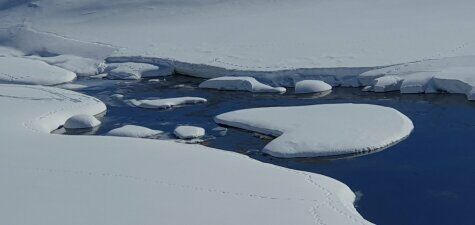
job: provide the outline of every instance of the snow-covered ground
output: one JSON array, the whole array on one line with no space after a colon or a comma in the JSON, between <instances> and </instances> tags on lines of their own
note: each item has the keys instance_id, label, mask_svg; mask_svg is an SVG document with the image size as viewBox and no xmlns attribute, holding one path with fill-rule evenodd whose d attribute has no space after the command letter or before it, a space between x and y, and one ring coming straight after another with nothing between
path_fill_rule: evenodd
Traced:
<instances>
[{"instance_id":1,"label":"snow-covered ground","mask_svg":"<svg viewBox=\"0 0 475 225\"><path fill-rule=\"evenodd\" d=\"M153 1L149 0L118 0L111 2L84 0L65 1L57 0L16 1L4 0L4 6L0 8L0 44L20 49L27 54L52 55L73 55L112 62L139 62L170 66L169 70L184 74L211 78L221 76L251 76L274 86L292 86L300 80L311 79L322 80L332 85L361 86L357 76L371 68L448 57L475 56L475 44L472 38L475 34L473 27L475 4L472 0L417 0L385 1L363 0L357 2L344 0L327 1L323 0L222 0L182 1L170 0ZM462 77L450 74L448 80L463 83L466 76L473 77L470 69ZM397 82L393 78L380 81L384 88L378 90L383 91L395 89L385 84ZM465 93L464 87L451 85L454 89L449 92Z\"/></svg>"},{"instance_id":2,"label":"snow-covered ground","mask_svg":"<svg viewBox=\"0 0 475 225\"><path fill-rule=\"evenodd\" d=\"M0 187L0 223L5 224L155 224L224 224L275 224L369 224L356 211L352 204L356 197L347 186L335 180L321 175L291 170L259 162L242 155L197 145L188 145L167 141L113 137L53 135L49 133L63 124L70 117L77 114L96 115L106 110L106 106L97 99L63 89L35 86L0 84L0 143Z\"/></svg>"},{"instance_id":3,"label":"snow-covered ground","mask_svg":"<svg viewBox=\"0 0 475 225\"><path fill-rule=\"evenodd\" d=\"M357 104L327 104L319 105L288 107L278 107L247 109L235 111L219 115L214 119L217 123L253 131L278 137L264 147L263 152L278 157L288 158L297 157L331 156L357 153L377 150L391 145L407 137L413 129L413 125L410 119L395 109L375 105Z\"/></svg>"}]
</instances>

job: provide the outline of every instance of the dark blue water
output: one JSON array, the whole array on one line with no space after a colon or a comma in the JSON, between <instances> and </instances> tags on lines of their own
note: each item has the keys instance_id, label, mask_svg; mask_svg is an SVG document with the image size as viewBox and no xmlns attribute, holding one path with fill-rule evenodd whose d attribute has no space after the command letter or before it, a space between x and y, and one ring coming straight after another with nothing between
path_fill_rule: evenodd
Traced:
<instances>
[{"instance_id":1,"label":"dark blue water","mask_svg":"<svg viewBox=\"0 0 475 225\"><path fill-rule=\"evenodd\" d=\"M337 88L330 94L324 97L269 94L255 94L244 92L222 92L195 88L202 80L194 78L175 76L159 83L142 82L114 82L106 87L85 89L80 92L97 97L108 104L108 111L100 128L93 133L100 135L114 128L127 124L139 125L170 132L178 125L185 124L200 126L216 138L202 144L229 151L236 151L265 162L295 169L319 173L332 177L345 183L362 197L357 203L358 211L368 220L378 224L410 225L431 224L444 224L471 225L475 224L475 219L472 215L475 210L472 204L475 200L475 103L467 101L463 95L403 95L396 93L379 94L362 92L355 88ZM274 106L288 106L347 102L358 103L367 103L393 107L408 116L414 123L415 129L410 137L398 144L383 151L357 157L338 159L294 159L288 160L273 158L254 151L262 148L269 140L263 139L243 130L229 129L226 136L219 136L217 131L211 131L217 126L213 121L213 117L221 113L246 108ZM126 98L169 97L191 96L207 98L209 102L205 104L192 105L164 111L137 108L128 106L109 97L116 93L124 94ZM93 84L98 81L84 81Z\"/></svg>"}]
</instances>

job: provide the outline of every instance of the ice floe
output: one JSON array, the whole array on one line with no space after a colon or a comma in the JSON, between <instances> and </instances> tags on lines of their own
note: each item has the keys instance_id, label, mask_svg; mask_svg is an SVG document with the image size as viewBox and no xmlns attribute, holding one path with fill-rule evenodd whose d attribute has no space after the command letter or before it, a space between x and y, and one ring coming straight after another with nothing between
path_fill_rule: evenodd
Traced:
<instances>
[{"instance_id":1,"label":"ice floe","mask_svg":"<svg viewBox=\"0 0 475 225\"><path fill-rule=\"evenodd\" d=\"M332 89L332 86L322 81L318 80L302 80L304 81L300 81L295 84L295 93L299 94L312 93L317 93L329 91Z\"/></svg>"},{"instance_id":2,"label":"ice floe","mask_svg":"<svg viewBox=\"0 0 475 225\"><path fill-rule=\"evenodd\" d=\"M203 82L198 86L201 88L205 88L221 90L236 90L240 91L259 92L266 92L285 93L286 89L282 87L272 87L268 85L262 83L258 81L252 77L220 77L218 78L210 79Z\"/></svg>"},{"instance_id":3,"label":"ice floe","mask_svg":"<svg viewBox=\"0 0 475 225\"><path fill-rule=\"evenodd\" d=\"M168 69L162 70L159 66L145 63L139 63L128 62L124 63L116 63L108 64L106 70L108 74L107 78L112 79L136 80L143 78L156 77L167 76L172 75L173 71Z\"/></svg>"},{"instance_id":4,"label":"ice floe","mask_svg":"<svg viewBox=\"0 0 475 225\"><path fill-rule=\"evenodd\" d=\"M178 97L174 98L167 98L159 99L161 98L144 99L140 100L134 99L126 100L126 102L134 106L143 108L156 109L166 109L183 105L195 104L202 103L206 103L207 101L206 99L198 97Z\"/></svg>"},{"instance_id":5,"label":"ice floe","mask_svg":"<svg viewBox=\"0 0 475 225\"><path fill-rule=\"evenodd\" d=\"M0 223L29 225L38 224L99 224L105 221L114 225L137 224L221 224L225 220L232 224L315 224L316 218L324 224L371 224L359 215L353 205L356 196L346 185L322 175L293 170L259 162L242 155L197 145L186 145L169 141L101 136L81 136L53 135L49 133L62 125L69 117L79 114L95 115L105 111L106 105L97 99L67 90L49 87L0 84L0 141L3 145L0 149L0 182L2 203L9 204L0 213ZM214 212L212 216L205 212Z\"/></svg>"},{"instance_id":6,"label":"ice floe","mask_svg":"<svg viewBox=\"0 0 475 225\"><path fill-rule=\"evenodd\" d=\"M362 104L326 104L320 105L289 107L278 107L247 109L226 113L216 116L215 120L217 123L253 131L278 137L264 147L263 151L273 156L286 158L293 157L304 157L331 156L345 154L350 154L380 149L391 145L405 138L411 133L413 126L411 120L397 110L382 106Z\"/></svg>"},{"instance_id":7,"label":"ice floe","mask_svg":"<svg viewBox=\"0 0 475 225\"><path fill-rule=\"evenodd\" d=\"M401 93L432 93L443 92L465 94L469 100L475 100L475 56L465 56L463 57L455 57L432 60L426 60L418 62L402 64L373 70L364 73L359 76L360 82L364 85L369 85L368 89L378 92L393 91L401 91Z\"/></svg>"},{"instance_id":8,"label":"ice floe","mask_svg":"<svg viewBox=\"0 0 475 225\"><path fill-rule=\"evenodd\" d=\"M28 84L51 85L59 84L69 82L76 78L76 73L54 66L48 64L44 62L36 60L17 57L0 57L0 83L13 83Z\"/></svg>"},{"instance_id":9,"label":"ice floe","mask_svg":"<svg viewBox=\"0 0 475 225\"><path fill-rule=\"evenodd\" d=\"M56 87L70 90L79 90L84 89L88 87L87 85L80 84L68 83L64 83L66 84L61 84L56 86Z\"/></svg>"},{"instance_id":10,"label":"ice floe","mask_svg":"<svg viewBox=\"0 0 475 225\"><path fill-rule=\"evenodd\" d=\"M65 121L64 126L67 129L84 129L96 127L100 125L101 123L98 119L91 115L85 114L79 114L71 117Z\"/></svg>"},{"instance_id":11,"label":"ice floe","mask_svg":"<svg viewBox=\"0 0 475 225\"><path fill-rule=\"evenodd\" d=\"M112 130L107 133L108 136L112 136L131 137L142 138L155 136L160 134L164 132L163 131L157 130L153 130L149 128L144 127L135 125L126 125Z\"/></svg>"},{"instance_id":12,"label":"ice floe","mask_svg":"<svg viewBox=\"0 0 475 225\"><path fill-rule=\"evenodd\" d=\"M178 138L183 139L191 139L200 138L204 136L205 134L205 129L201 128L202 127L190 126L178 126L174 131L174 133Z\"/></svg>"}]
</instances>

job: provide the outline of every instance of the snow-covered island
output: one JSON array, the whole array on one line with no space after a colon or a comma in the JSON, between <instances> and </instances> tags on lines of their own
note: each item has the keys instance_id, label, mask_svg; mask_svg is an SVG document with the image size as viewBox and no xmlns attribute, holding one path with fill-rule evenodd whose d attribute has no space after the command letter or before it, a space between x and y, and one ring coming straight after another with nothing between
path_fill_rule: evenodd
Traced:
<instances>
[{"instance_id":1,"label":"snow-covered island","mask_svg":"<svg viewBox=\"0 0 475 225\"><path fill-rule=\"evenodd\" d=\"M331 1L317 0L68 0L0 0L0 224L22 225L123 224L373 224L357 212L355 190L343 183L314 170L310 171L283 163L377 151L397 144L407 138L418 125L399 103L384 106L385 97L372 92L395 92L402 94L461 94L469 100L475 100L475 2L468 0ZM222 140L221 145L232 145L234 151L219 149L208 143L190 145L157 137L172 134L181 139L201 138L206 134ZM347 87L380 100L369 104L349 104L358 101L337 94ZM237 149L251 142L245 131L272 136L261 149ZM446 197L459 195L435 188L423 194ZM63 130L68 134L93 128L87 135L59 135L54 131ZM328 93L329 99L314 95L305 99L299 94ZM344 178L350 177L351 169L342 166L341 171L348 172ZM407 170L411 165L389 165ZM244 155L248 150L263 156ZM363 194L371 196L375 189L370 189ZM198 128L179 124L200 124ZM378 163L368 163L367 167L377 167ZM463 125L469 130L474 124ZM216 123L227 128L216 128Z\"/></svg>"}]
</instances>

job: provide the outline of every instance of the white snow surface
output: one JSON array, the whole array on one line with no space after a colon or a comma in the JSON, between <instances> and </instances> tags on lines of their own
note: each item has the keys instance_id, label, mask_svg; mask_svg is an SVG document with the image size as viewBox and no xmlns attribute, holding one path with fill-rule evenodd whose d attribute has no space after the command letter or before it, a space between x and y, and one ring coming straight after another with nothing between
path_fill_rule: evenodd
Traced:
<instances>
[{"instance_id":1,"label":"white snow surface","mask_svg":"<svg viewBox=\"0 0 475 225\"><path fill-rule=\"evenodd\" d=\"M149 99L144 99L140 100L134 99L126 100L126 103L127 102L134 106L143 108L156 109L166 109L179 106L192 104L205 103L207 102L207 100L203 98L197 97L175 97L177 98Z\"/></svg>"},{"instance_id":2,"label":"white snow surface","mask_svg":"<svg viewBox=\"0 0 475 225\"><path fill-rule=\"evenodd\" d=\"M52 85L64 83L72 81L76 78L76 73L54 66L49 65L46 63L41 61L17 57L0 57L0 83L34 84L45 85Z\"/></svg>"},{"instance_id":3,"label":"white snow surface","mask_svg":"<svg viewBox=\"0 0 475 225\"><path fill-rule=\"evenodd\" d=\"M135 63L129 62L127 63L114 63L108 64L106 70L108 74L107 78L112 79L137 80L142 78L155 77L167 76L172 75L173 71L165 69L165 71L161 70L159 66L145 63Z\"/></svg>"},{"instance_id":4,"label":"white snow surface","mask_svg":"<svg viewBox=\"0 0 475 225\"><path fill-rule=\"evenodd\" d=\"M23 52L19 51L15 49L2 46L0 46L0 57L20 57L24 55Z\"/></svg>"},{"instance_id":5,"label":"white snow surface","mask_svg":"<svg viewBox=\"0 0 475 225\"><path fill-rule=\"evenodd\" d=\"M154 136L163 133L163 131L157 130L153 130L149 128L144 127L135 125L126 125L109 131L107 134L109 136L131 137L141 138Z\"/></svg>"},{"instance_id":6,"label":"white snow surface","mask_svg":"<svg viewBox=\"0 0 475 225\"><path fill-rule=\"evenodd\" d=\"M362 0L358 1L337 0L333 1L319 0L164 0L157 1L145 0L117 0L108 2L88 0L48 0L26 1L4 0L4 7L0 7L0 44L16 48L28 54L68 54L112 62L135 62L171 65L169 70L184 74L209 78L224 76L253 76L262 82L276 86L292 86L300 80L321 80L331 85L362 86L356 76L374 67L444 58L475 55L474 31L472 22L475 18L475 2L471 0L411 0L389 1ZM406 91L419 90L419 85L411 86L411 81Z\"/></svg>"},{"instance_id":7,"label":"white snow surface","mask_svg":"<svg viewBox=\"0 0 475 225\"><path fill-rule=\"evenodd\" d=\"M207 80L203 82L198 86L201 88L205 88L221 90L231 90L235 91L237 90L241 91L258 92L264 92L285 93L286 89L282 87L272 87L268 85L262 83L258 81L252 77L230 77L224 76L226 77L220 77Z\"/></svg>"},{"instance_id":8,"label":"white snow surface","mask_svg":"<svg viewBox=\"0 0 475 225\"><path fill-rule=\"evenodd\" d=\"M317 93L321 92L330 91L332 88L332 86L322 81L318 80L302 80L304 81L300 81L295 84L295 93L299 94L312 93Z\"/></svg>"},{"instance_id":9,"label":"white snow surface","mask_svg":"<svg viewBox=\"0 0 475 225\"><path fill-rule=\"evenodd\" d=\"M201 128L202 127L190 126L179 126L174 130L174 134L181 139L191 139L203 137L205 134L205 129Z\"/></svg>"},{"instance_id":10,"label":"white snow surface","mask_svg":"<svg viewBox=\"0 0 475 225\"><path fill-rule=\"evenodd\" d=\"M91 115L85 114L80 114L72 116L65 121L64 126L67 129L79 129L92 128L100 125L101 123L98 119Z\"/></svg>"},{"instance_id":11,"label":"white snow surface","mask_svg":"<svg viewBox=\"0 0 475 225\"><path fill-rule=\"evenodd\" d=\"M402 93L430 93L443 92L465 94L469 100L475 100L475 56L467 56L463 57L455 57L409 63L372 70L364 73L359 76L361 83L365 85L369 85L371 90L378 92L393 91L399 91Z\"/></svg>"},{"instance_id":12,"label":"white snow surface","mask_svg":"<svg viewBox=\"0 0 475 225\"><path fill-rule=\"evenodd\" d=\"M413 129L413 125L410 119L395 109L376 105L358 104L325 104L319 105L288 107L278 107L247 109L225 113L214 117L217 123L278 137L264 147L263 151L273 156L285 158L301 157L331 156L357 153L378 150L389 146L407 137Z\"/></svg>"},{"instance_id":13,"label":"white snow surface","mask_svg":"<svg viewBox=\"0 0 475 225\"><path fill-rule=\"evenodd\" d=\"M71 71L75 73L79 76L91 76L96 75L100 73L104 70L104 62L101 60L86 58L78 56L70 55L60 55L56 56L49 57L31 56L27 57L29 58L43 61L49 64Z\"/></svg>"},{"instance_id":14,"label":"white snow surface","mask_svg":"<svg viewBox=\"0 0 475 225\"><path fill-rule=\"evenodd\" d=\"M259 224L315 224L315 220L327 224L370 224L360 216L352 205L355 196L347 186L333 179L317 174L297 171L262 163L241 155L198 145L187 145L166 141L102 136L81 136L53 135L49 133L63 124L70 117L77 114L96 115L106 110L106 106L97 99L70 91L56 88L36 86L0 84L0 141L3 145L0 149L0 223L29 225L46 224L112 224L116 225L135 224L211 224Z\"/></svg>"}]
</instances>

